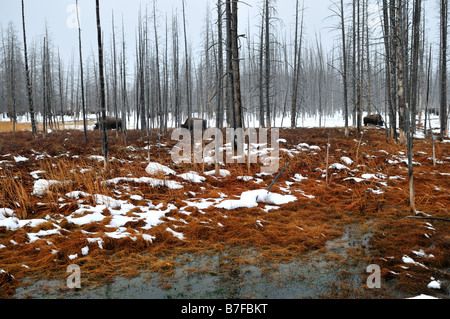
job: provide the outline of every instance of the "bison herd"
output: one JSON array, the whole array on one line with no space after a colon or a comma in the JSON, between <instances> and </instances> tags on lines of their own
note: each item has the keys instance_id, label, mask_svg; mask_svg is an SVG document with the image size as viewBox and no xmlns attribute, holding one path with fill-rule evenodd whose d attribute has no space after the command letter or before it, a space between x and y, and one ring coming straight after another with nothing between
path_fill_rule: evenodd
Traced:
<instances>
[{"instance_id":1,"label":"bison herd","mask_svg":"<svg viewBox=\"0 0 450 319\"><path fill-rule=\"evenodd\" d=\"M195 123L200 121L202 130L205 130L207 127L207 121L203 119L197 118L188 118L181 126L181 128L192 130L196 127ZM122 130L122 119L111 116L107 116L105 122L106 130L115 130L113 129ZM365 126L370 125L381 126L385 124L380 114L371 114L364 117L363 120ZM102 122L102 118L95 123L94 130L102 129L103 120Z\"/></svg>"},{"instance_id":2,"label":"bison herd","mask_svg":"<svg viewBox=\"0 0 450 319\"><path fill-rule=\"evenodd\" d=\"M120 130L122 129L122 119L110 116L107 116L105 122L104 121L106 129L107 130L111 130L115 129ZM98 130L102 129L103 125L103 120L101 119L97 121L94 127L94 130Z\"/></svg>"},{"instance_id":3,"label":"bison herd","mask_svg":"<svg viewBox=\"0 0 450 319\"><path fill-rule=\"evenodd\" d=\"M382 126L384 123L384 122L380 114L371 114L364 117L363 121L365 126L370 125Z\"/></svg>"},{"instance_id":4,"label":"bison herd","mask_svg":"<svg viewBox=\"0 0 450 319\"><path fill-rule=\"evenodd\" d=\"M201 128L202 130L206 130L207 126L207 121L203 119L195 118L189 118L181 125L181 129L182 128L193 130L196 126L194 125L199 122L201 123ZM122 128L122 119L111 116L107 116L105 122L104 121L106 130L115 130L113 129L121 130ZM104 120L100 119L95 123L94 130L98 130L102 129L103 125L103 121Z\"/></svg>"},{"instance_id":5,"label":"bison herd","mask_svg":"<svg viewBox=\"0 0 450 319\"><path fill-rule=\"evenodd\" d=\"M196 121L197 123L201 123L201 126L202 130L206 130L207 126L207 121L203 119L197 118L188 118L181 126L181 128L192 130L196 127L195 125Z\"/></svg>"}]
</instances>

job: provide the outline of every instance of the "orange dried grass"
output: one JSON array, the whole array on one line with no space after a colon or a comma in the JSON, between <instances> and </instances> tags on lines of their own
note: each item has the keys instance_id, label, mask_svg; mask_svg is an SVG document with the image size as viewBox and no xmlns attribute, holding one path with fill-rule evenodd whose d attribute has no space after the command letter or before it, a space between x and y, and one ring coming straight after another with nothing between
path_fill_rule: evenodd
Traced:
<instances>
[{"instance_id":1,"label":"orange dried grass","mask_svg":"<svg viewBox=\"0 0 450 319\"><path fill-rule=\"evenodd\" d=\"M323 250L326 242L341 235L343 226L354 222L374 221L375 235L370 248L373 257L396 256L396 260L413 247L430 247L430 242L423 235L425 229L416 227L417 223L403 218L408 214L408 180L388 181L389 188L380 196L367 191L378 185L373 181L357 183L343 180L346 173L330 174L328 186L315 168L325 169L326 154L323 150L330 133L330 161L338 161L345 153L336 151L337 147L346 151L345 155L354 158L357 151L356 132L348 139L343 136L343 129L299 129L295 130L283 130L280 136L287 140L288 149L301 142L323 147L315 155L302 152L293 158L282 152L280 166L288 160L290 164L271 191L278 192L295 173L307 175L308 179L294 184L290 187L291 193L297 195L298 200L266 213L260 209L266 205L260 204L258 208L242 208L235 211L218 210L213 206L200 212L197 208L185 209L192 213L188 216L175 210L167 214L164 223L144 232L155 237L154 242L148 242L137 236L136 242L128 238L112 239L103 234L114 229L105 229L105 222L78 227L63 222L59 225L71 231L62 231L67 237L52 236L47 238L53 245L45 248L44 240L27 245L24 231L0 233L0 243L16 238L22 244L15 248L16 253L12 254L10 250L0 250L0 257L18 279L35 273L48 274L53 271L64 271L64 266L71 262L67 256L76 252L80 253L82 247L89 246L89 255L78 257L89 280L100 279L105 280L119 275L132 274L147 270L171 273L177 265L174 261L176 256L185 253L221 252L230 247L255 249L261 253L250 262L285 261L313 250ZM38 167L48 171L48 179L73 180L68 190L82 190L86 192L112 195L115 188L99 183L103 180L129 174L133 176L145 176L145 164L111 162L111 171L104 172L99 164L81 159L50 159ZM182 190L157 189L140 184L126 183L117 187L128 186L153 203L173 203L179 208L186 206L183 201L191 191L196 193L196 198L218 198L220 193L226 193L229 200L247 190L267 187L273 178L263 178L265 182L258 184L237 180L236 176L247 175L247 165L232 164L225 167L232 173L226 178L207 177L206 190L199 189L206 184L196 185L185 183ZM385 143L384 134L369 128L364 134L358 153L358 161L351 166L356 169L357 163L365 165L364 172L371 173L382 172L388 176L400 175L406 177L403 164L391 165L385 162L393 154L404 151L403 147L391 142ZM423 166L415 166L417 209L443 217L447 214L450 200L444 193L435 191L433 187L448 188L448 180L429 173L435 171L428 158L417 156ZM124 159L137 154L124 147L121 140L112 133L111 156ZM152 148L151 159L170 166L170 157L161 155L172 145L167 135L163 139L169 147ZM431 264L441 267L446 264L445 255L441 250L449 245L438 239L436 248L428 250L438 257ZM85 234L81 230L97 232L104 240L102 251L96 243L87 243ZM67 147L71 154L92 155L91 148L76 143ZM201 171L202 164L184 164L176 168L177 172ZM130 132L128 143L141 148L146 145L139 137L139 133ZM448 145L438 144L437 153L439 157L450 156ZM143 233L140 223L128 223L129 233ZM52 136L52 148L66 138L67 134L59 133ZM95 167L92 171L81 174L70 174L68 171L90 166ZM167 226L184 234L185 240L181 241L166 230ZM430 146L423 141L418 141L415 148L429 152ZM77 205L74 200L63 215L68 214L76 209ZM95 143L100 142L100 136L95 131L89 139ZM70 135L71 141L81 137L81 133L73 131ZM251 175L260 171L258 165L251 165ZM316 197L312 199L303 197L297 190ZM20 266L22 262L32 265L29 271ZM448 226L440 225L439 234L448 230ZM38 216L46 216L48 207L39 212ZM50 247L59 251L56 255L52 254ZM389 155L377 151L381 149L387 151ZM60 196L63 189L54 191ZM37 147L28 141L29 147Z\"/></svg>"}]
</instances>

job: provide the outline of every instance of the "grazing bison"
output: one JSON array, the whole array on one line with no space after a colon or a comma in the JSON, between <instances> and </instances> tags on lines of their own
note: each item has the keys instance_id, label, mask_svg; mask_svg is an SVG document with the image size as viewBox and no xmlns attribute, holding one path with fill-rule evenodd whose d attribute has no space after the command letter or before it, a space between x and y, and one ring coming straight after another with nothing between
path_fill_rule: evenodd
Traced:
<instances>
[{"instance_id":1,"label":"grazing bison","mask_svg":"<svg viewBox=\"0 0 450 319\"><path fill-rule=\"evenodd\" d=\"M428 110L428 114L436 115L439 116L440 114L440 109L438 108L429 108Z\"/></svg>"},{"instance_id":2,"label":"grazing bison","mask_svg":"<svg viewBox=\"0 0 450 319\"><path fill-rule=\"evenodd\" d=\"M364 116L363 122L364 120L364 125L366 126L369 124L373 125L377 125L382 126L384 123L380 114L372 114L365 117Z\"/></svg>"},{"instance_id":3,"label":"grazing bison","mask_svg":"<svg viewBox=\"0 0 450 319\"><path fill-rule=\"evenodd\" d=\"M185 123L180 126L183 128L193 130L194 128L194 123L197 121L201 121L202 125L202 130L206 130L207 126L207 121L199 118L188 118L185 122Z\"/></svg>"},{"instance_id":4,"label":"grazing bison","mask_svg":"<svg viewBox=\"0 0 450 319\"><path fill-rule=\"evenodd\" d=\"M116 130L122 129L122 119L110 116L107 116L106 118L105 125L107 130L109 130L118 129ZM94 130L98 130L102 128L102 119L100 118L95 125Z\"/></svg>"}]
</instances>

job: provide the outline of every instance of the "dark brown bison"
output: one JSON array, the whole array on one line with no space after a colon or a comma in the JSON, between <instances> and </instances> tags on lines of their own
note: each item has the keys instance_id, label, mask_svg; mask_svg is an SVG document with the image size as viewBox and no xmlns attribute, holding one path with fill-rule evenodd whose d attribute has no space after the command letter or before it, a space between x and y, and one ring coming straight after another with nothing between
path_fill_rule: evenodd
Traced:
<instances>
[{"instance_id":1,"label":"dark brown bison","mask_svg":"<svg viewBox=\"0 0 450 319\"><path fill-rule=\"evenodd\" d=\"M380 114L372 114L365 117L364 116L363 122L364 120L364 125L366 126L370 124L373 125L377 125L382 126L384 123Z\"/></svg>"},{"instance_id":2,"label":"dark brown bison","mask_svg":"<svg viewBox=\"0 0 450 319\"><path fill-rule=\"evenodd\" d=\"M428 114L437 115L438 117L440 113L440 109L438 108L429 108L428 110Z\"/></svg>"},{"instance_id":3,"label":"dark brown bison","mask_svg":"<svg viewBox=\"0 0 450 319\"><path fill-rule=\"evenodd\" d=\"M182 128L193 130L194 128L194 123L197 121L201 121L202 126L202 130L206 130L207 126L207 121L199 118L188 118L185 122L185 123L181 125L181 129Z\"/></svg>"},{"instance_id":4,"label":"dark brown bison","mask_svg":"<svg viewBox=\"0 0 450 319\"><path fill-rule=\"evenodd\" d=\"M122 129L122 119L110 116L107 116L106 118L105 125L107 130L111 130L115 129L120 130ZM102 128L102 119L101 119L95 124L94 129L94 130L98 130Z\"/></svg>"}]
</instances>

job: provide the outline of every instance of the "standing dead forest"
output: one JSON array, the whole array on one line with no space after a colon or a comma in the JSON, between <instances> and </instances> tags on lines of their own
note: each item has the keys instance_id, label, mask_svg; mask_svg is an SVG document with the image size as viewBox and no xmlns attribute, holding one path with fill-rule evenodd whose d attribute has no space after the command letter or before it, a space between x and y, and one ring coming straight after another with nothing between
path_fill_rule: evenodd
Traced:
<instances>
[{"instance_id":1,"label":"standing dead forest","mask_svg":"<svg viewBox=\"0 0 450 319\"><path fill-rule=\"evenodd\" d=\"M19 0L4 2L0 15L0 298L191 298L220 299L269 298L450 298L450 195L450 156L448 84L448 0L166 0L127 1L117 0L32 1ZM163 311L179 311L175 306Z\"/></svg>"},{"instance_id":2,"label":"standing dead forest","mask_svg":"<svg viewBox=\"0 0 450 319\"><path fill-rule=\"evenodd\" d=\"M448 125L447 86L447 1L352 0L329 1L329 17L323 21L325 31L332 35L332 43L323 43L322 36L304 24L304 16L308 14L307 2L297 0L292 2L292 14L296 16L294 25L285 25L277 15L277 1L263 0L251 4L259 10L259 16L245 19L238 14L238 9L249 4L233 0L210 3L204 10L200 49L196 48L187 33L185 7L194 4L183 0L170 16L161 16L156 0L140 7L136 14L138 25L135 31L135 42L126 41L125 24L119 13L111 11L112 25L101 25L103 34L112 34L99 41L103 51L103 64L99 64L97 49L93 49L88 57L81 53L83 33L79 27L79 42L74 45L80 53L65 61L61 56L59 44L53 40L48 25L41 36L27 39L26 30L27 11L23 6L23 26L5 20L1 25L0 76L0 112L15 125L22 118L32 122L33 131L37 132L35 120L42 124L42 129L59 127L64 121L64 115L71 115L82 123L91 114L101 115L103 93L106 114L126 118L131 127L141 130L144 136L148 129L178 127L188 117L200 117L219 127L258 127L301 126L306 117L317 117L319 127L325 126L327 116L342 119L346 129L350 125L361 129L363 114L382 113L389 136L406 140L406 132L415 133L417 123L427 126L427 115L432 113L440 116L440 138L447 134ZM104 88L100 85L104 77Z\"/></svg>"}]
</instances>

